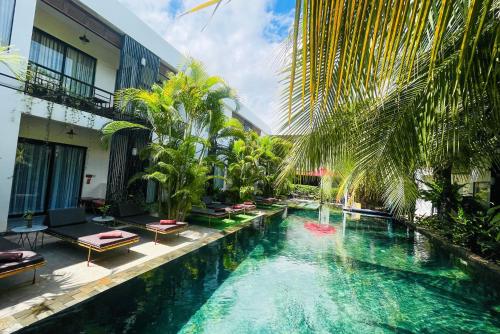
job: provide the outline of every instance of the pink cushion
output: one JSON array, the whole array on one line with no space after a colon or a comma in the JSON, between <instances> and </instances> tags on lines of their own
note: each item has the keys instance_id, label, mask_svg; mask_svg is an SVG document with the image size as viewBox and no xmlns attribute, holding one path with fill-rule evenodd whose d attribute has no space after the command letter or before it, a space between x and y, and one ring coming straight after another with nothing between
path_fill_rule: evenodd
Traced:
<instances>
[{"instance_id":1,"label":"pink cushion","mask_svg":"<svg viewBox=\"0 0 500 334\"><path fill-rule=\"evenodd\" d=\"M253 202L249 201L246 201L242 204L247 205L253 205Z\"/></svg>"},{"instance_id":2,"label":"pink cushion","mask_svg":"<svg viewBox=\"0 0 500 334\"><path fill-rule=\"evenodd\" d=\"M18 262L22 261L23 253L21 252L0 252L0 263Z\"/></svg>"},{"instance_id":3,"label":"pink cushion","mask_svg":"<svg viewBox=\"0 0 500 334\"><path fill-rule=\"evenodd\" d=\"M120 231L110 231L108 232L99 233L98 235L99 239L109 239L118 238L122 238L122 232Z\"/></svg>"},{"instance_id":4,"label":"pink cushion","mask_svg":"<svg viewBox=\"0 0 500 334\"><path fill-rule=\"evenodd\" d=\"M243 205L239 204L233 205L233 208L236 209L242 209L243 207Z\"/></svg>"},{"instance_id":5,"label":"pink cushion","mask_svg":"<svg viewBox=\"0 0 500 334\"><path fill-rule=\"evenodd\" d=\"M160 220L160 225L174 225L178 222L176 220L170 219L168 220Z\"/></svg>"}]
</instances>

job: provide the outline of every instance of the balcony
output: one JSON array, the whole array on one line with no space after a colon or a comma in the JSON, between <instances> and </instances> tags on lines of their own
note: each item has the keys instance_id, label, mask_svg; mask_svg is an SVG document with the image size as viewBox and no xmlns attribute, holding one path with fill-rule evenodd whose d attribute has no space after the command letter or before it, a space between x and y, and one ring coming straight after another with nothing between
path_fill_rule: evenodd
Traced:
<instances>
[{"instance_id":1,"label":"balcony","mask_svg":"<svg viewBox=\"0 0 500 334\"><path fill-rule=\"evenodd\" d=\"M115 113L113 106L113 93L104 90L79 80L36 63L30 61L28 65L28 69L25 82L24 92L29 95L53 102L108 118L114 119Z\"/></svg>"},{"instance_id":2,"label":"balcony","mask_svg":"<svg viewBox=\"0 0 500 334\"><path fill-rule=\"evenodd\" d=\"M29 61L27 74L24 79L8 74L0 72L0 86L9 88L31 96L63 105L114 120L122 120L134 122L142 124L147 124L147 122L141 114L117 111L114 107L114 94L84 82L31 61Z\"/></svg>"}]
</instances>

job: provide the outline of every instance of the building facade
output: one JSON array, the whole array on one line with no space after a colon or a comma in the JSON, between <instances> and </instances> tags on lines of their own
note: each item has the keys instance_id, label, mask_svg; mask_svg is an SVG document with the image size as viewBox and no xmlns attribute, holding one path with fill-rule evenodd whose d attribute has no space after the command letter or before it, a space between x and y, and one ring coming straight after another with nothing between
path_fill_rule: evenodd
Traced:
<instances>
[{"instance_id":1,"label":"building facade","mask_svg":"<svg viewBox=\"0 0 500 334\"><path fill-rule=\"evenodd\" d=\"M11 45L26 61L23 66L28 67L27 76L16 77L10 69L0 63L0 126L2 137L0 144L0 232L6 231L8 217L22 216L27 211L43 215L48 209L78 206L83 198L117 199L127 195L127 179L143 166L136 153L150 140L148 133L125 133L116 135L109 147L102 146L100 129L111 120L123 120L142 121L136 117L116 111L113 105L114 91L130 87L149 88L153 83L165 79L168 73L184 63L185 59L181 53L115 0L0 0L0 45ZM247 127L262 133L266 132L266 125L248 109L244 107L235 114L228 108L227 115L239 118Z\"/></svg>"}]
</instances>

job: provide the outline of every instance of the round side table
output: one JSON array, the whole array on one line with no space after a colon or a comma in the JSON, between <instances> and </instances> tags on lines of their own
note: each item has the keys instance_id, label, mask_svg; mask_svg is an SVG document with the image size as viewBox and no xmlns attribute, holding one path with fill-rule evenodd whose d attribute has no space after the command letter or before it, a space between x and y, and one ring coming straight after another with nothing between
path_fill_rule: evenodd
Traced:
<instances>
[{"instance_id":1,"label":"round side table","mask_svg":"<svg viewBox=\"0 0 500 334\"><path fill-rule=\"evenodd\" d=\"M40 225L33 225L32 227L28 227L24 226L12 228L11 230L12 232L20 234L20 236L18 240L18 244L24 247L25 242L27 242L31 250L36 250L39 232L42 234L41 246L43 247L44 233L48 226ZM34 232L35 236L33 241L30 239L29 234Z\"/></svg>"},{"instance_id":2,"label":"round side table","mask_svg":"<svg viewBox=\"0 0 500 334\"><path fill-rule=\"evenodd\" d=\"M92 221L97 223L101 223L106 224L115 222L114 221L114 217L112 216L97 216L93 218L92 217Z\"/></svg>"}]
</instances>

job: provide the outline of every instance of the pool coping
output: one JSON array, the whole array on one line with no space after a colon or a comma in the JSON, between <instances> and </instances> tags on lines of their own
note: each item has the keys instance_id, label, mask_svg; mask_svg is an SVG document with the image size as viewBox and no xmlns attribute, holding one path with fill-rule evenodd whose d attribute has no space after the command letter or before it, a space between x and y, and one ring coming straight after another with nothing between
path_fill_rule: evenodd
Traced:
<instances>
[{"instance_id":1,"label":"pool coping","mask_svg":"<svg viewBox=\"0 0 500 334\"><path fill-rule=\"evenodd\" d=\"M397 221L406 225L425 236L452 254L460 259L459 264L462 268L467 270L469 266L485 275L489 276L488 278L494 281L500 282L500 265L486 259L464 247L454 244L445 238L437 234L431 230L418 225L405 219L399 219Z\"/></svg>"},{"instance_id":2,"label":"pool coping","mask_svg":"<svg viewBox=\"0 0 500 334\"><path fill-rule=\"evenodd\" d=\"M265 218L274 216L286 210L284 207L283 209L275 212L262 212L255 216L255 218L235 226L231 226L226 229L214 232L210 235L169 253L162 255L121 272L109 275L98 280L87 283L66 293L51 298L47 301L34 305L29 308L4 317L0 318L0 333L12 333L80 303L85 301L99 294L138 276L174 260L207 245L250 226L255 222L263 223Z\"/></svg>"}]
</instances>

